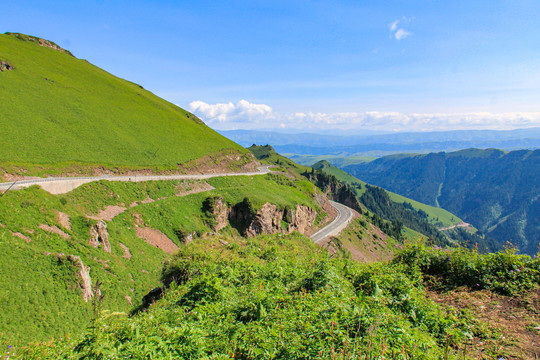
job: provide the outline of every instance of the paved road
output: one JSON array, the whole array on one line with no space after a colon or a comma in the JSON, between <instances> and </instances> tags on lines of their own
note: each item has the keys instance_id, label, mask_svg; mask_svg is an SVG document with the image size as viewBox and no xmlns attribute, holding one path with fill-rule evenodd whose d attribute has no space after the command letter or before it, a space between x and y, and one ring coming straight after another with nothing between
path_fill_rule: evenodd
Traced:
<instances>
[{"instance_id":1,"label":"paved road","mask_svg":"<svg viewBox=\"0 0 540 360\"><path fill-rule=\"evenodd\" d=\"M270 172L270 165L260 166L257 172L231 173L210 174L192 175L153 175L121 176L106 176L84 177L52 177L39 179L23 180L14 182L0 183L0 192L4 191L10 188L14 190L35 185L39 185L45 190L53 194L61 194L66 193L86 183L103 180L114 181L130 181L135 182L155 180L172 180L195 179L206 179L215 177L232 176L241 176L262 175Z\"/></svg>"},{"instance_id":2,"label":"paved road","mask_svg":"<svg viewBox=\"0 0 540 360\"><path fill-rule=\"evenodd\" d=\"M134 176L106 176L84 177L55 177L27 180L23 180L14 182L0 183L0 192L8 190L15 190L35 185L41 186L44 190L54 194L61 194L66 193L86 183L103 180L114 181L129 181L136 182L156 180L208 179L208 178L228 176L247 176L268 174L271 170L269 165L259 167L258 172L230 173L191 175L152 175L144 176L140 175ZM345 228L352 219L353 213L351 209L346 206L330 200L331 205L338 211L338 215L334 221L310 237L316 244L330 236L335 236Z\"/></svg>"},{"instance_id":3,"label":"paved road","mask_svg":"<svg viewBox=\"0 0 540 360\"><path fill-rule=\"evenodd\" d=\"M353 213L352 209L342 204L330 200L331 205L338 211L338 214L334 221L328 225L311 236L311 238L315 243L319 243L328 237L337 235L349 224L353 217Z\"/></svg>"}]
</instances>

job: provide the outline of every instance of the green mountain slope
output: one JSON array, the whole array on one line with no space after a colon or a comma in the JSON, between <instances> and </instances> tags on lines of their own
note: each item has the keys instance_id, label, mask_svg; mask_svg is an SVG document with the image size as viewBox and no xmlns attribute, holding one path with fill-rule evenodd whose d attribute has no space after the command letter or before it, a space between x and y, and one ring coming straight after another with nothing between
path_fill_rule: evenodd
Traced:
<instances>
[{"instance_id":1,"label":"green mountain slope","mask_svg":"<svg viewBox=\"0 0 540 360\"><path fill-rule=\"evenodd\" d=\"M471 247L476 246L482 251L495 251L502 249L500 245L492 239L481 234L476 234L476 229L470 227L462 228L456 225L462 223L461 219L445 210L420 203L387 191L379 187L369 185L357 179L351 175L325 161L312 165L317 170L334 177L350 186L356 193L358 201L370 211L382 218L392 222L396 228L402 227L406 230L412 230L429 238L437 244L447 244L451 242Z\"/></svg>"},{"instance_id":2,"label":"green mountain slope","mask_svg":"<svg viewBox=\"0 0 540 360\"><path fill-rule=\"evenodd\" d=\"M389 191L387 192L391 200L397 203L408 203L416 210L423 210L427 215L428 221L441 227L446 227L458 224L462 222L460 218L453 214L443 209L428 205L419 202ZM322 160L311 166L315 169L321 170L328 174L335 176L338 179L350 185L356 186L357 193L360 197L365 192L366 186L365 188L366 183L362 181L341 169L324 160Z\"/></svg>"},{"instance_id":3,"label":"green mountain slope","mask_svg":"<svg viewBox=\"0 0 540 360\"><path fill-rule=\"evenodd\" d=\"M291 181L278 175L268 174L264 176L246 176L215 178L206 180L156 181L134 183L101 181L86 184L64 195L52 195L35 186L26 189L8 192L0 198L0 311L0 348L5 344L16 345L79 333L90 321L92 315L91 300L84 302L82 290L85 286L76 257L87 267L94 292L96 279L101 282L101 293L105 296L102 306L106 309L128 313L134 306L140 305L142 297L158 285L162 263L177 249L192 241L197 242L211 234L220 238L241 237L242 222L251 221L266 202L275 205L279 211L270 214L274 220L280 213L294 211L297 205L302 205L317 212L314 222L315 228L326 215L314 198L314 186L305 180ZM206 204L218 198L229 210L222 220L223 229L216 230L218 218ZM101 235L94 245L91 241L93 231L99 223L98 218L102 218L107 235ZM273 232L287 232L293 217L284 217L280 223L274 224ZM105 250L105 237L111 252Z\"/></svg>"},{"instance_id":4,"label":"green mountain slope","mask_svg":"<svg viewBox=\"0 0 540 360\"><path fill-rule=\"evenodd\" d=\"M525 253L536 254L540 240L540 150L523 150L508 152L495 149L470 149L450 153L434 153L423 155L405 155L384 157L368 163L344 167L344 170L364 180L424 203L443 208L457 215L480 230L503 244L508 241L512 241Z\"/></svg>"},{"instance_id":5,"label":"green mountain slope","mask_svg":"<svg viewBox=\"0 0 540 360\"><path fill-rule=\"evenodd\" d=\"M84 60L78 59L48 41L21 34L0 34L0 60L11 65L12 69L0 72L0 136L2 143L0 150L0 167L9 173L26 169L36 174L39 167L58 171L92 167L122 167L135 169L143 167L165 170L176 169L177 165L212 154L229 154L234 158L248 154L246 150L210 129L192 114L152 94L138 85L116 77ZM237 162L249 162L248 158Z\"/></svg>"}]
</instances>

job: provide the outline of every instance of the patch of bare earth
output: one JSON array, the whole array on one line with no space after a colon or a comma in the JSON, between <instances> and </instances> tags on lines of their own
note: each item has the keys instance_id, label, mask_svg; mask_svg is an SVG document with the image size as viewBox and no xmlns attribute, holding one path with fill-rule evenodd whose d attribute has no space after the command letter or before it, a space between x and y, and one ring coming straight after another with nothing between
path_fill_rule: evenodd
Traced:
<instances>
[{"instance_id":1,"label":"patch of bare earth","mask_svg":"<svg viewBox=\"0 0 540 360\"><path fill-rule=\"evenodd\" d=\"M190 182L186 184L184 184L180 183L177 188L176 195L177 196L186 196L192 194L208 191L214 190L215 188L209 184L205 182Z\"/></svg>"},{"instance_id":2,"label":"patch of bare earth","mask_svg":"<svg viewBox=\"0 0 540 360\"><path fill-rule=\"evenodd\" d=\"M40 223L39 228L48 232L56 234L60 236L65 239L69 239L70 235L61 230L58 227L54 226L50 226L45 224L41 224Z\"/></svg>"},{"instance_id":3,"label":"patch of bare earth","mask_svg":"<svg viewBox=\"0 0 540 360\"><path fill-rule=\"evenodd\" d=\"M540 289L537 288L522 295L514 297L504 296L487 291L469 291L465 289L460 289L444 293L436 292L429 293L434 301L460 309L468 309L478 319L500 330L501 334L500 341L494 344L474 338L471 356L476 359L492 359L486 354L486 348L493 345L498 351L497 358L526 360L531 359L540 359Z\"/></svg>"},{"instance_id":4,"label":"patch of bare earth","mask_svg":"<svg viewBox=\"0 0 540 360\"><path fill-rule=\"evenodd\" d=\"M18 232L11 233L14 234L12 235L18 237L22 239L28 243L32 242L31 241L31 239L27 236L23 234Z\"/></svg>"},{"instance_id":5,"label":"patch of bare earth","mask_svg":"<svg viewBox=\"0 0 540 360\"><path fill-rule=\"evenodd\" d=\"M146 227L144 228L136 227L136 235L140 238L144 239L148 243L153 246L157 247L170 254L174 253L178 250L178 246L170 239L164 234L161 231Z\"/></svg>"},{"instance_id":6,"label":"patch of bare earth","mask_svg":"<svg viewBox=\"0 0 540 360\"><path fill-rule=\"evenodd\" d=\"M201 158L188 161L182 164L178 164L178 169L180 173L189 174L203 174L222 173L234 171L239 172L251 172L256 171L261 164L251 153L242 153L232 150L230 151L223 151L219 153L211 154L205 156Z\"/></svg>"},{"instance_id":7,"label":"patch of bare earth","mask_svg":"<svg viewBox=\"0 0 540 360\"><path fill-rule=\"evenodd\" d=\"M120 247L124 250L124 255L122 255L122 257L128 259L128 260L131 259L132 256L128 247L125 245L121 243L119 243Z\"/></svg>"},{"instance_id":8,"label":"patch of bare earth","mask_svg":"<svg viewBox=\"0 0 540 360\"><path fill-rule=\"evenodd\" d=\"M66 214L62 212L58 211L57 214L58 221L61 226L66 229L71 231L71 228L70 217Z\"/></svg>"},{"instance_id":9,"label":"patch of bare earth","mask_svg":"<svg viewBox=\"0 0 540 360\"><path fill-rule=\"evenodd\" d=\"M126 211L126 207L114 205L110 205L105 208L105 209L100 211L97 215L89 216L87 217L96 220L103 220L110 221L116 217L118 215Z\"/></svg>"}]
</instances>

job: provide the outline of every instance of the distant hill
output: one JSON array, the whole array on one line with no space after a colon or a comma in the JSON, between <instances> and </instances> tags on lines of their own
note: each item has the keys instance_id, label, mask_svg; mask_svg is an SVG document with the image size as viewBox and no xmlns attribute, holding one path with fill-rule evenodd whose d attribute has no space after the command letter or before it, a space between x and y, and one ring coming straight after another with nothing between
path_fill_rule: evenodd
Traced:
<instances>
[{"instance_id":1,"label":"distant hill","mask_svg":"<svg viewBox=\"0 0 540 360\"><path fill-rule=\"evenodd\" d=\"M458 215L465 221L502 243L510 241L518 246L524 253L533 254L537 253L540 240L540 150L524 150L508 152L495 149L469 149L450 153L432 153L424 155L405 154L384 157L368 163L346 166L344 170L365 181L429 205L440 207Z\"/></svg>"},{"instance_id":2,"label":"distant hill","mask_svg":"<svg viewBox=\"0 0 540 360\"><path fill-rule=\"evenodd\" d=\"M188 162L208 156L218 160L234 159L228 163L242 164L251 162L252 156L248 151L210 129L194 115L156 96L141 86L114 76L84 60L78 59L68 51L49 41L28 35L7 33L0 36L0 92L2 96L0 103L0 136L2 143L0 150L0 168L9 173L36 174L88 171L97 168L126 168L131 169L148 168L154 170L177 170L179 163L190 169L198 164Z\"/></svg>"},{"instance_id":3,"label":"distant hill","mask_svg":"<svg viewBox=\"0 0 540 360\"><path fill-rule=\"evenodd\" d=\"M470 247L477 247L481 251L492 252L500 250L502 246L492 239L481 234L473 227L466 224L457 216L443 209L424 204L408 198L366 183L325 161L321 161L313 165L313 168L333 176L352 187L356 192L358 201L370 211L387 220L400 223L405 227L424 235L436 242L444 244L448 241L455 244L460 244Z\"/></svg>"}]
</instances>

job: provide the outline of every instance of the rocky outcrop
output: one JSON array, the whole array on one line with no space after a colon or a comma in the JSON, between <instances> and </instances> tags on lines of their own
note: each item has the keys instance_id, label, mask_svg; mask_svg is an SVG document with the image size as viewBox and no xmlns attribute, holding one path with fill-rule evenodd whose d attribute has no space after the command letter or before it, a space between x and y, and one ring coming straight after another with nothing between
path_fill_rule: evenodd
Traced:
<instances>
[{"instance_id":1,"label":"rocky outcrop","mask_svg":"<svg viewBox=\"0 0 540 360\"><path fill-rule=\"evenodd\" d=\"M279 209L276 205L269 203L265 203L259 210L255 210L250 200L246 198L241 202L229 208L224 200L222 196L213 196L207 198L203 204L203 211L207 218L207 223L211 226L214 231L219 231L229 224L243 235L248 237L252 237L262 234L289 233L295 231L305 234L314 223L317 215L316 211L304 205L299 204L293 209Z\"/></svg>"},{"instance_id":2,"label":"rocky outcrop","mask_svg":"<svg viewBox=\"0 0 540 360\"><path fill-rule=\"evenodd\" d=\"M7 32L4 34L13 36L20 40L26 41L33 42L40 46L45 47L68 54L68 55L73 56L71 52L62 48L53 42L45 39L33 36L20 33L15 33Z\"/></svg>"},{"instance_id":3,"label":"rocky outcrop","mask_svg":"<svg viewBox=\"0 0 540 360\"><path fill-rule=\"evenodd\" d=\"M284 211L280 211L277 206L269 203L265 203L260 210L258 210L254 218L249 225L245 232L245 236L251 237L256 236L260 234L272 234L280 232L283 230L281 224L284 215Z\"/></svg>"},{"instance_id":4,"label":"rocky outcrop","mask_svg":"<svg viewBox=\"0 0 540 360\"><path fill-rule=\"evenodd\" d=\"M143 297L141 306L141 310L145 310L158 300L162 298L164 293L164 289L162 287L158 287L153 289L147 294Z\"/></svg>"},{"instance_id":5,"label":"rocky outcrop","mask_svg":"<svg viewBox=\"0 0 540 360\"><path fill-rule=\"evenodd\" d=\"M90 274L90 267L84 265L80 257L75 255L70 255L66 258L78 268L79 272L80 282L79 284L81 289L84 301L87 302L95 295L92 289L92 284ZM61 256L64 254L60 254L57 256Z\"/></svg>"},{"instance_id":6,"label":"rocky outcrop","mask_svg":"<svg viewBox=\"0 0 540 360\"><path fill-rule=\"evenodd\" d=\"M106 223L102 219L90 228L90 237L89 244L97 249L101 245L104 251L110 253L111 251L111 246L108 240L108 236L109 236Z\"/></svg>"},{"instance_id":7,"label":"rocky outcrop","mask_svg":"<svg viewBox=\"0 0 540 360\"><path fill-rule=\"evenodd\" d=\"M313 225L317 215L316 211L306 206L297 204L296 210L291 210L291 222L288 227L288 232L297 231L303 234L305 234L310 228Z\"/></svg>"},{"instance_id":8,"label":"rocky outcrop","mask_svg":"<svg viewBox=\"0 0 540 360\"><path fill-rule=\"evenodd\" d=\"M11 64L6 61L2 60L0 60L0 71L2 72L7 71L15 69L14 68Z\"/></svg>"},{"instance_id":9,"label":"rocky outcrop","mask_svg":"<svg viewBox=\"0 0 540 360\"><path fill-rule=\"evenodd\" d=\"M203 204L203 211L207 217L211 227L214 231L218 231L224 228L228 225L228 220L230 211L222 196L213 196L206 199Z\"/></svg>"}]
</instances>

